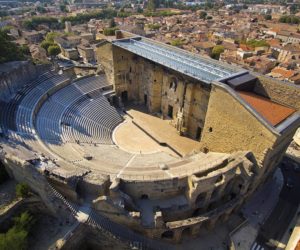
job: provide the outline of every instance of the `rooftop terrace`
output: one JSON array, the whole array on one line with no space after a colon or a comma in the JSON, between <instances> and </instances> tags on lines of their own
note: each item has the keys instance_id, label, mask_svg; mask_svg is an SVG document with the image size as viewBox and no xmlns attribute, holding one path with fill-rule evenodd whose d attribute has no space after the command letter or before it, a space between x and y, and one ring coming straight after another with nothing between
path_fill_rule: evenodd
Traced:
<instances>
[{"instance_id":1,"label":"rooftop terrace","mask_svg":"<svg viewBox=\"0 0 300 250\"><path fill-rule=\"evenodd\" d=\"M133 53L160 64L169 68L177 71L208 84L215 80L219 80L237 75L245 71L214 60L193 54L178 48L155 41L148 39L140 37L133 37L135 38L121 39L113 41L113 45L120 47Z\"/></svg>"}]
</instances>

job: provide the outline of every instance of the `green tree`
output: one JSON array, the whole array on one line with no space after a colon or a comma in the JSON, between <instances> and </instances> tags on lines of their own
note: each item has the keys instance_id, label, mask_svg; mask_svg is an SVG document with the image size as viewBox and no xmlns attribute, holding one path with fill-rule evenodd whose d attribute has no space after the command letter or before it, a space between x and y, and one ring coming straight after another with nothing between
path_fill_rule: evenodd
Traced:
<instances>
[{"instance_id":1,"label":"green tree","mask_svg":"<svg viewBox=\"0 0 300 250\"><path fill-rule=\"evenodd\" d=\"M46 13L47 11L44 7L40 6L39 6L35 9L40 13Z\"/></svg>"},{"instance_id":2,"label":"green tree","mask_svg":"<svg viewBox=\"0 0 300 250\"><path fill-rule=\"evenodd\" d=\"M137 8L137 13L143 13L143 9L140 7Z\"/></svg>"},{"instance_id":3,"label":"green tree","mask_svg":"<svg viewBox=\"0 0 300 250\"><path fill-rule=\"evenodd\" d=\"M1 30L0 31L0 63L11 61L20 60L24 60L24 58L25 58L20 49L15 43L11 42L9 37L6 33Z\"/></svg>"},{"instance_id":4,"label":"green tree","mask_svg":"<svg viewBox=\"0 0 300 250\"><path fill-rule=\"evenodd\" d=\"M115 31L119 28L116 27L112 27L114 28L106 28L103 30L103 34L106 36L114 36L115 35Z\"/></svg>"},{"instance_id":5,"label":"green tree","mask_svg":"<svg viewBox=\"0 0 300 250\"><path fill-rule=\"evenodd\" d=\"M211 55L211 57L217 60L219 60L220 54L224 52L224 47L221 45L216 45L213 49Z\"/></svg>"},{"instance_id":6,"label":"green tree","mask_svg":"<svg viewBox=\"0 0 300 250\"><path fill-rule=\"evenodd\" d=\"M29 231L34 223L34 219L33 219L32 215L31 215L26 211L19 216L13 218L14 224L17 230L22 230Z\"/></svg>"},{"instance_id":7,"label":"green tree","mask_svg":"<svg viewBox=\"0 0 300 250\"><path fill-rule=\"evenodd\" d=\"M115 20L114 22L114 18L112 18L111 20L110 18L109 27L112 28L116 26Z\"/></svg>"},{"instance_id":8,"label":"green tree","mask_svg":"<svg viewBox=\"0 0 300 250\"><path fill-rule=\"evenodd\" d=\"M60 10L63 12L68 12L65 4L61 4L60 6Z\"/></svg>"},{"instance_id":9,"label":"green tree","mask_svg":"<svg viewBox=\"0 0 300 250\"><path fill-rule=\"evenodd\" d=\"M57 32L48 32L46 36L46 40L50 42L54 43L54 38L61 36L61 34Z\"/></svg>"},{"instance_id":10,"label":"green tree","mask_svg":"<svg viewBox=\"0 0 300 250\"><path fill-rule=\"evenodd\" d=\"M54 44L53 42L47 40L43 40L45 41L42 41L41 46L43 48L47 51L50 46Z\"/></svg>"},{"instance_id":11,"label":"green tree","mask_svg":"<svg viewBox=\"0 0 300 250\"><path fill-rule=\"evenodd\" d=\"M54 44L54 45L49 46L47 51L48 53L49 54L47 55L54 56L58 55L61 51L60 47L58 45Z\"/></svg>"},{"instance_id":12,"label":"green tree","mask_svg":"<svg viewBox=\"0 0 300 250\"><path fill-rule=\"evenodd\" d=\"M30 56L30 50L28 46L28 45L23 44L25 45L21 45L19 49L20 49L20 52L24 55Z\"/></svg>"},{"instance_id":13,"label":"green tree","mask_svg":"<svg viewBox=\"0 0 300 250\"><path fill-rule=\"evenodd\" d=\"M279 22L283 23L298 24L300 23L300 18L296 16L290 15L291 16L284 15L279 18Z\"/></svg>"},{"instance_id":14,"label":"green tree","mask_svg":"<svg viewBox=\"0 0 300 250\"><path fill-rule=\"evenodd\" d=\"M1 30L7 34L8 34L13 27L14 26L7 25L1 28Z\"/></svg>"},{"instance_id":15,"label":"green tree","mask_svg":"<svg viewBox=\"0 0 300 250\"><path fill-rule=\"evenodd\" d=\"M171 45L174 46L179 47L183 45L183 41L180 39L176 39L172 41L171 40Z\"/></svg>"},{"instance_id":16,"label":"green tree","mask_svg":"<svg viewBox=\"0 0 300 250\"><path fill-rule=\"evenodd\" d=\"M269 14L268 14L264 16L265 20L272 20L272 16Z\"/></svg>"},{"instance_id":17,"label":"green tree","mask_svg":"<svg viewBox=\"0 0 300 250\"><path fill-rule=\"evenodd\" d=\"M155 12L156 8L159 8L160 4L160 1L158 0L148 0L148 2L147 7L148 11Z\"/></svg>"},{"instance_id":18,"label":"green tree","mask_svg":"<svg viewBox=\"0 0 300 250\"><path fill-rule=\"evenodd\" d=\"M18 250L22 250L27 249L27 239L28 233L24 230L18 230L14 227L10 229L9 229L7 233L5 234L0 234L0 249L3 250L13 250L11 249Z\"/></svg>"},{"instance_id":19,"label":"green tree","mask_svg":"<svg viewBox=\"0 0 300 250\"><path fill-rule=\"evenodd\" d=\"M201 11L199 16L201 19L205 19L207 15L207 12L203 11Z\"/></svg>"},{"instance_id":20,"label":"green tree","mask_svg":"<svg viewBox=\"0 0 300 250\"><path fill-rule=\"evenodd\" d=\"M17 197L21 197L24 198L29 196L30 189L28 185L25 183L18 183L16 186L16 193Z\"/></svg>"},{"instance_id":21,"label":"green tree","mask_svg":"<svg viewBox=\"0 0 300 250\"><path fill-rule=\"evenodd\" d=\"M257 47L267 47L271 46L266 42L268 41L262 40L251 39L247 41L246 40L246 45L247 45L254 48Z\"/></svg>"},{"instance_id":22,"label":"green tree","mask_svg":"<svg viewBox=\"0 0 300 250\"><path fill-rule=\"evenodd\" d=\"M29 233L34 223L35 222L33 218L28 212L24 212L18 217L16 217L12 220L14 220L14 226L7 231L6 233L2 234L0 234L0 249L3 250L22 250L27 249L28 242L27 239Z\"/></svg>"},{"instance_id":23,"label":"green tree","mask_svg":"<svg viewBox=\"0 0 300 250\"><path fill-rule=\"evenodd\" d=\"M149 24L147 25L150 30L160 30L158 29L162 26L158 24Z\"/></svg>"}]
</instances>

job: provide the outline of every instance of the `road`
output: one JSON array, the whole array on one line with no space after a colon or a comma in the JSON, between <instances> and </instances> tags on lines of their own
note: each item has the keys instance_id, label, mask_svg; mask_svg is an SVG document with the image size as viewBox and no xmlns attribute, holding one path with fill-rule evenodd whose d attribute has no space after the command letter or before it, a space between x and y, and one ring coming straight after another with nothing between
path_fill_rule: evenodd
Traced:
<instances>
[{"instance_id":1,"label":"road","mask_svg":"<svg viewBox=\"0 0 300 250\"><path fill-rule=\"evenodd\" d=\"M296 163L291 161L290 159L285 158L280 165L283 174L284 180L284 185L280 193L278 202L270 215L260 229L257 237L254 243L251 248L251 250L271 250L276 249L273 244L280 241L285 233L297 210L298 206L300 202L300 172L296 172L294 169ZM289 187L285 184L289 182L293 183L293 187Z\"/></svg>"}]
</instances>

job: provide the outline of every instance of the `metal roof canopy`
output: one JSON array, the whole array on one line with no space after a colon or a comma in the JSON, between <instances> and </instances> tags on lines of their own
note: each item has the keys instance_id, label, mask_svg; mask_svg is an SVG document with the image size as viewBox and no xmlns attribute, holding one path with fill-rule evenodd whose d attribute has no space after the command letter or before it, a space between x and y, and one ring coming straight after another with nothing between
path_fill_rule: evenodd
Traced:
<instances>
[{"instance_id":1,"label":"metal roof canopy","mask_svg":"<svg viewBox=\"0 0 300 250\"><path fill-rule=\"evenodd\" d=\"M234 68L224 63L221 63L212 59L207 58L196 55L178 48L145 38L139 37L135 37L133 38L122 39L114 40L112 43L117 46L138 55L167 67L174 70L182 73L205 83L209 84L213 81L223 80L232 76L240 73L244 73L245 71L238 68Z\"/></svg>"}]
</instances>

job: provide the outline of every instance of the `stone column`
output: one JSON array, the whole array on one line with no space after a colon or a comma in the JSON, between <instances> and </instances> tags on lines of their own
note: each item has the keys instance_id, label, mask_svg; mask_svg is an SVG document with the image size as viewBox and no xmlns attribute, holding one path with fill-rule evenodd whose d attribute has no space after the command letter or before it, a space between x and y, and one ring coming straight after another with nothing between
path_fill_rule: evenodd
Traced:
<instances>
[{"instance_id":1,"label":"stone column","mask_svg":"<svg viewBox=\"0 0 300 250\"><path fill-rule=\"evenodd\" d=\"M175 231L174 229L174 234L173 239L175 243L179 243L181 240L182 230L180 229L176 229Z\"/></svg>"},{"instance_id":2,"label":"stone column","mask_svg":"<svg viewBox=\"0 0 300 250\"><path fill-rule=\"evenodd\" d=\"M193 236L197 236L199 234L201 226L202 223L200 223L192 227L191 228L191 235Z\"/></svg>"},{"instance_id":3,"label":"stone column","mask_svg":"<svg viewBox=\"0 0 300 250\"><path fill-rule=\"evenodd\" d=\"M209 190L206 195L205 199L203 203L203 207L206 207L209 203L211 199L211 197L213 190Z\"/></svg>"},{"instance_id":4,"label":"stone column","mask_svg":"<svg viewBox=\"0 0 300 250\"><path fill-rule=\"evenodd\" d=\"M218 188L218 192L216 196L217 198L218 199L219 199L223 196L224 190L226 186L225 183L223 183L216 188Z\"/></svg>"},{"instance_id":5,"label":"stone column","mask_svg":"<svg viewBox=\"0 0 300 250\"><path fill-rule=\"evenodd\" d=\"M208 230L212 230L214 228L216 223L218 219L218 217L214 217L216 218L211 218L207 224L207 228Z\"/></svg>"}]
</instances>

